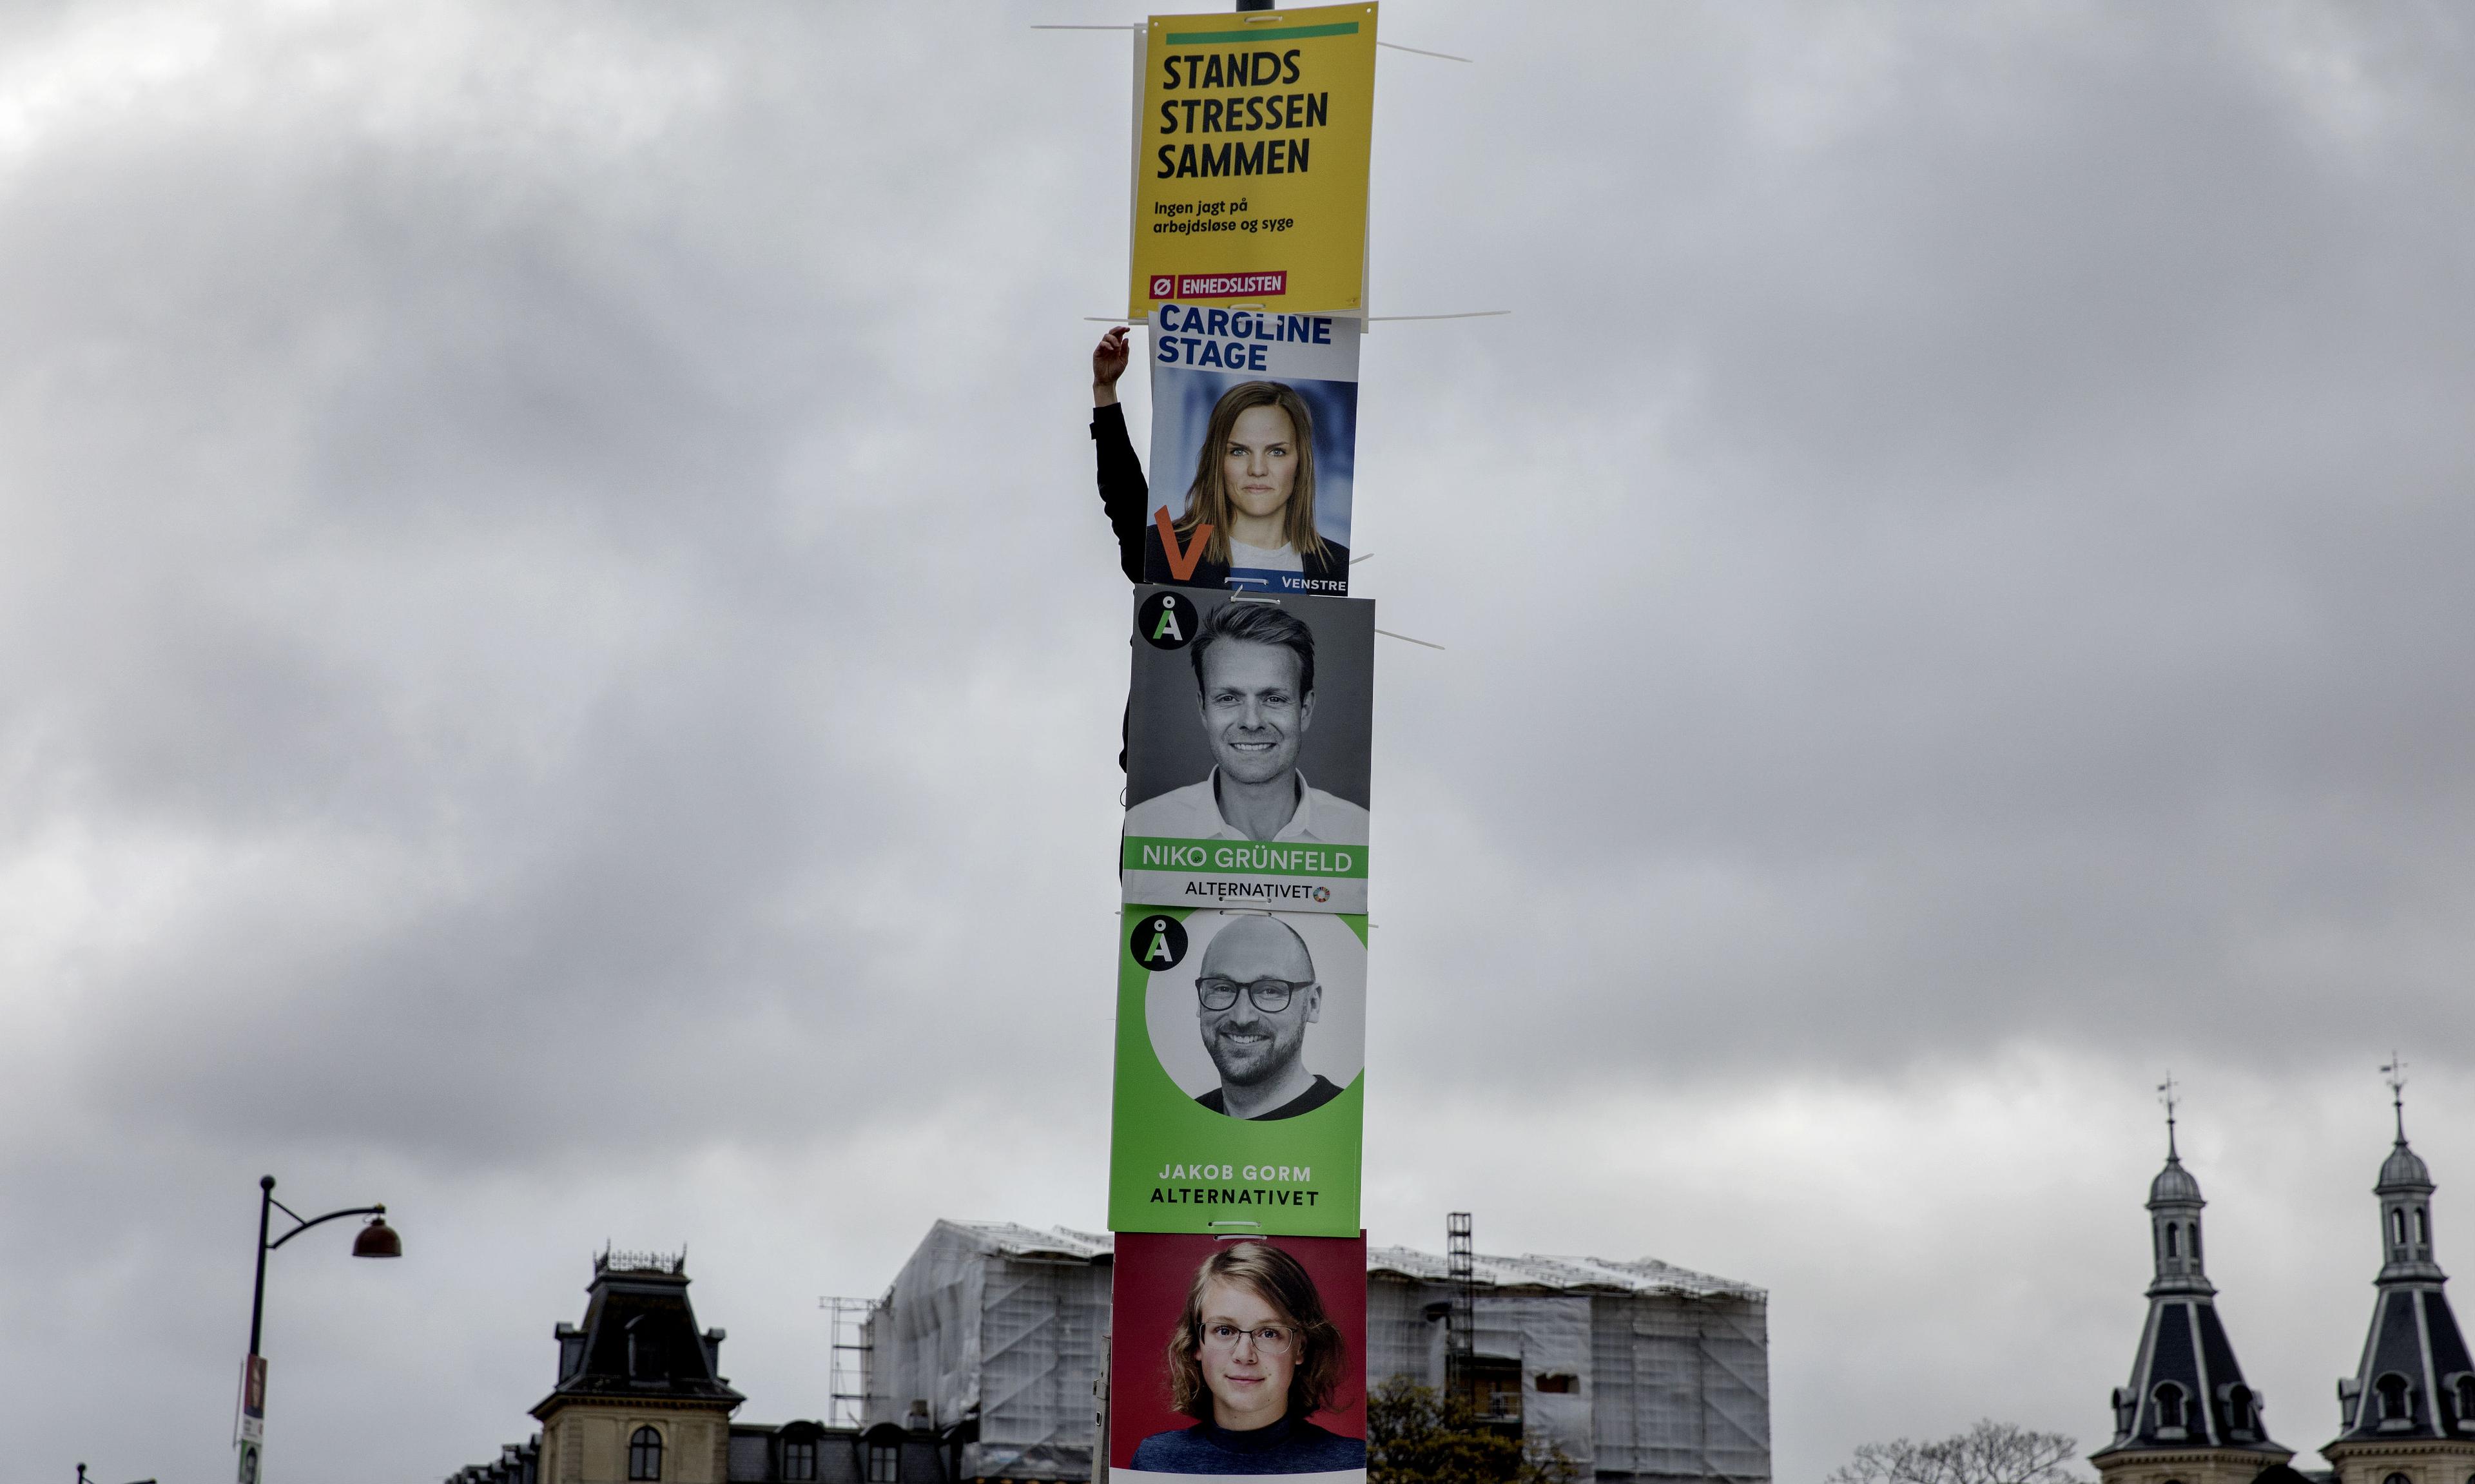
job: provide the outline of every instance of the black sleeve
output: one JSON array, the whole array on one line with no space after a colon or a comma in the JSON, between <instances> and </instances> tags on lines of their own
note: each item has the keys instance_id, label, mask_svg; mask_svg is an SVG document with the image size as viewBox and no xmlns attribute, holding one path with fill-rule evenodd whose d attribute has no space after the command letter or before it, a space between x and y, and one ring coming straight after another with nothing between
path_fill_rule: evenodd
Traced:
<instances>
[{"instance_id":1,"label":"black sleeve","mask_svg":"<svg viewBox=\"0 0 2475 1484\"><path fill-rule=\"evenodd\" d=\"M1094 407L1090 430L1096 447L1098 493L1119 545L1122 570L1130 582L1141 582L1144 566L1143 537L1149 517L1147 485L1142 468L1129 439L1121 404Z\"/></svg>"}]
</instances>

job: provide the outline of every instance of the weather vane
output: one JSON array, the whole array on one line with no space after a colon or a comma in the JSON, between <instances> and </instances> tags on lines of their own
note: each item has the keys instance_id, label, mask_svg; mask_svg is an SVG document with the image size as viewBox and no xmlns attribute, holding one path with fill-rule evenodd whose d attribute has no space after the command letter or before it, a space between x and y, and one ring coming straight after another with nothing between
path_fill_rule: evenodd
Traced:
<instances>
[{"instance_id":1,"label":"weather vane","mask_svg":"<svg viewBox=\"0 0 2475 1484\"><path fill-rule=\"evenodd\" d=\"M2178 1084L2169 1069L2165 1080L2157 1088L2160 1101L2166 1108L2169 1141L2169 1158L2178 1157L2175 1140L2175 1113L2178 1102Z\"/></svg>"}]
</instances>

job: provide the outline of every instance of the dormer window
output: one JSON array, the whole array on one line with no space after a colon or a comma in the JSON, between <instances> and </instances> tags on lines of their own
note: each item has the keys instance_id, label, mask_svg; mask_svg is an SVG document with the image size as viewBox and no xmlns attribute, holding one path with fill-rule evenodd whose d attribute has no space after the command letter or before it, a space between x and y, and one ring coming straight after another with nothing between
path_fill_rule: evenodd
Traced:
<instances>
[{"instance_id":1,"label":"dormer window","mask_svg":"<svg viewBox=\"0 0 2475 1484\"><path fill-rule=\"evenodd\" d=\"M627 1478L631 1481L658 1481L662 1478L663 1442L660 1432L650 1425L637 1427L629 1439Z\"/></svg>"},{"instance_id":2,"label":"dormer window","mask_svg":"<svg viewBox=\"0 0 2475 1484\"><path fill-rule=\"evenodd\" d=\"M2462 1373L2452 1378L2449 1388L2453 1399L2457 1425L2460 1431L2475 1432L2475 1374Z\"/></svg>"},{"instance_id":3,"label":"dormer window","mask_svg":"<svg viewBox=\"0 0 2475 1484\"><path fill-rule=\"evenodd\" d=\"M784 1442L782 1453L782 1478L792 1484L809 1484L817 1479L818 1445L808 1438Z\"/></svg>"},{"instance_id":4,"label":"dormer window","mask_svg":"<svg viewBox=\"0 0 2475 1484\"><path fill-rule=\"evenodd\" d=\"M867 1448L867 1484L900 1484L900 1449L897 1444L871 1442Z\"/></svg>"},{"instance_id":5,"label":"dormer window","mask_svg":"<svg viewBox=\"0 0 2475 1484\"><path fill-rule=\"evenodd\" d=\"M2249 1440L2254 1432L2255 1396L2248 1387L2241 1383L2230 1383L2220 1389L2229 1431L2238 1438Z\"/></svg>"},{"instance_id":6,"label":"dormer window","mask_svg":"<svg viewBox=\"0 0 2475 1484\"><path fill-rule=\"evenodd\" d=\"M2381 1427L2386 1430L2403 1430L2413 1425L2413 1386L2405 1375L2393 1372L2382 1375L2375 1383Z\"/></svg>"},{"instance_id":7,"label":"dormer window","mask_svg":"<svg viewBox=\"0 0 2475 1484\"><path fill-rule=\"evenodd\" d=\"M643 1381L659 1380L663 1374L659 1344L647 1322L650 1316L640 1314L625 1322L626 1367L629 1379Z\"/></svg>"},{"instance_id":8,"label":"dormer window","mask_svg":"<svg viewBox=\"0 0 2475 1484\"><path fill-rule=\"evenodd\" d=\"M2157 1386L2153 1391L2159 1437L2181 1438L2185 1430L2185 1393L2181 1387L2172 1382L2165 1382Z\"/></svg>"}]
</instances>

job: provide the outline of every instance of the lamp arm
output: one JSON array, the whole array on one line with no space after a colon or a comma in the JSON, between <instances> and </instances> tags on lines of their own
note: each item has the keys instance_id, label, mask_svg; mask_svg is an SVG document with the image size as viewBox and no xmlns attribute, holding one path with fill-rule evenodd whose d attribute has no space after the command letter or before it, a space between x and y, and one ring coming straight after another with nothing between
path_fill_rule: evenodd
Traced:
<instances>
[{"instance_id":1,"label":"lamp arm","mask_svg":"<svg viewBox=\"0 0 2475 1484\"><path fill-rule=\"evenodd\" d=\"M382 1204L366 1207L341 1209L325 1214L313 1219L302 1220L296 1216L297 1225L287 1232L267 1244L266 1250L272 1252L310 1228L340 1218L367 1215L383 1215L385 1208ZM292 1214L286 1207L286 1214Z\"/></svg>"}]
</instances>

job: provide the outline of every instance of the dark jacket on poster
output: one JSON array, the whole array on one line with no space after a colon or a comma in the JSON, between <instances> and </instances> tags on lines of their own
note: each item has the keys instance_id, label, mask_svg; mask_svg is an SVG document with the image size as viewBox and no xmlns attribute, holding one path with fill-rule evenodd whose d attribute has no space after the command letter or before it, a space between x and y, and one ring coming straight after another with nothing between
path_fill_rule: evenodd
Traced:
<instances>
[{"instance_id":1,"label":"dark jacket on poster","mask_svg":"<svg viewBox=\"0 0 2475 1484\"><path fill-rule=\"evenodd\" d=\"M1153 518L1146 478L1128 434L1121 404L1095 406L1090 430L1096 446L1098 490L1119 546L1122 570L1130 582L1168 582L1167 554ZM1303 577L1313 581L1346 583L1349 560L1347 548L1327 540L1322 557L1302 556ZM1177 585L1217 589L1227 586L1229 567L1207 559L1200 560L1189 577Z\"/></svg>"},{"instance_id":2,"label":"dark jacket on poster","mask_svg":"<svg viewBox=\"0 0 2475 1484\"><path fill-rule=\"evenodd\" d=\"M1331 1472L1366 1468L1366 1446L1361 1440L1340 1437L1310 1422L1287 1417L1260 1430L1233 1431L1207 1421L1182 1431L1155 1433L1139 1442L1131 1461L1132 1470L1173 1473L1262 1475Z\"/></svg>"}]
</instances>

